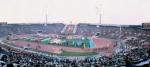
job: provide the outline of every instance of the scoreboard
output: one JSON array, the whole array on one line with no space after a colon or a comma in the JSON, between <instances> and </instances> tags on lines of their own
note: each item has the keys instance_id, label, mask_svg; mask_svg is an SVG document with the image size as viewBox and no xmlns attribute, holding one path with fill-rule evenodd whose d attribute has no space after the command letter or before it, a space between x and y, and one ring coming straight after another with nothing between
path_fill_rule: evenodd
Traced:
<instances>
[{"instance_id":1,"label":"scoreboard","mask_svg":"<svg viewBox=\"0 0 150 67\"><path fill-rule=\"evenodd\" d=\"M148 23L142 23L142 29L150 29L150 22Z\"/></svg>"}]
</instances>

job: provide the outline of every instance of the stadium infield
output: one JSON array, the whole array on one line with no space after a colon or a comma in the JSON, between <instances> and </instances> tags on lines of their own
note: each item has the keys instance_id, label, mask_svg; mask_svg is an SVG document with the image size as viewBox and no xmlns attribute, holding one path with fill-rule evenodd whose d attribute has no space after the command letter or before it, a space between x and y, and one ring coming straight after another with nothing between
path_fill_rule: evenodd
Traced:
<instances>
[{"instance_id":1,"label":"stadium infield","mask_svg":"<svg viewBox=\"0 0 150 67\"><path fill-rule=\"evenodd\" d=\"M43 37L25 36L23 37L16 37L16 39L12 40L11 40L14 45L27 48L30 48L42 51L53 53L60 56L82 56L95 55L102 51L110 53L112 52L114 44L113 42L107 39L103 38L99 38L91 37L91 38L93 41L95 45L95 47L94 48L90 48L90 39L87 38L83 39L72 38L72 39L61 38L59 39L65 42L67 41L70 42L82 42L87 45L82 45L78 46L71 44L68 45L64 44L50 44L50 42L54 39L56 38Z\"/></svg>"},{"instance_id":2,"label":"stadium infield","mask_svg":"<svg viewBox=\"0 0 150 67\"><path fill-rule=\"evenodd\" d=\"M90 39L86 38L85 39L71 38L73 39L59 38L60 39L46 37L42 37L42 40L38 42L33 40L38 39L40 38L38 37L33 36L29 36L25 38L20 38L16 39L19 40L30 42L42 44L48 45L59 46L69 47L78 48L92 48L91 45L94 46L94 44L90 43ZM66 44L61 44L51 43L49 42L53 42L51 41L55 39L56 40L60 40L64 42L72 42L72 43L68 45ZM77 45L77 43L81 43L79 44L84 43L83 45Z\"/></svg>"},{"instance_id":3,"label":"stadium infield","mask_svg":"<svg viewBox=\"0 0 150 67\"><path fill-rule=\"evenodd\" d=\"M95 52L70 52L64 51L61 53L56 55L61 56L90 56L97 55L97 53Z\"/></svg>"}]
</instances>

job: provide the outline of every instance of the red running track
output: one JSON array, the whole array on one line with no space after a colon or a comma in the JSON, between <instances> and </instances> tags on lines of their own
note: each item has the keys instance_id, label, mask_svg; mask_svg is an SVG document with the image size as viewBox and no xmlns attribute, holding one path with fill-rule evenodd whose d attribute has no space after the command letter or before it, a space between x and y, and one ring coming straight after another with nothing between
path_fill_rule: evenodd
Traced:
<instances>
[{"instance_id":1,"label":"red running track","mask_svg":"<svg viewBox=\"0 0 150 67\"><path fill-rule=\"evenodd\" d=\"M38 49L38 50L50 52L53 52L61 50L65 51L74 52L93 52L93 49L86 48L82 49L84 48L74 48L68 47L58 46L48 45L44 44L40 44L32 42L28 42L19 40L17 40L13 41L14 44L18 46L31 48L34 49L36 49L38 45L39 46L41 47L39 48ZM30 47L29 45L30 43Z\"/></svg>"}]
</instances>

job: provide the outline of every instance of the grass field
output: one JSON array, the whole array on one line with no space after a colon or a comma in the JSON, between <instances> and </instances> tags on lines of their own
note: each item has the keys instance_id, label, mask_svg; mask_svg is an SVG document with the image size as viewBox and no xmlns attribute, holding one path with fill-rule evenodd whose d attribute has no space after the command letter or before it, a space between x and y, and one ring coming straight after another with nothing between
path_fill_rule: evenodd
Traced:
<instances>
[{"instance_id":1,"label":"grass field","mask_svg":"<svg viewBox=\"0 0 150 67\"><path fill-rule=\"evenodd\" d=\"M43 37L43 41L42 39L41 42L38 43L43 44L56 46L60 46L69 47L79 48L83 48L83 46L77 46L73 44L65 45L67 44L60 44L62 45L58 44L49 44L49 43L52 39L53 38ZM88 38L82 39L84 40L80 39L78 39L72 38L74 39L69 39L61 38L60 40L64 41L75 42L83 42L85 47L88 48L90 47L90 40ZM34 42L31 40L39 37L32 36L28 36L28 37L25 38L27 39L20 39L18 40L22 40L30 42ZM36 41L36 43L37 43L37 42Z\"/></svg>"},{"instance_id":2,"label":"grass field","mask_svg":"<svg viewBox=\"0 0 150 67\"><path fill-rule=\"evenodd\" d=\"M90 56L98 54L95 52L67 52L65 51L60 54L57 55L61 56Z\"/></svg>"},{"instance_id":3,"label":"grass field","mask_svg":"<svg viewBox=\"0 0 150 67\"><path fill-rule=\"evenodd\" d=\"M81 47L76 47L76 46L72 44L68 44L70 45L68 46L65 44L49 44L49 42L54 38L43 37L43 39L39 42L34 42L33 40L39 37L30 36L32 37L22 38L18 40L28 41L26 42L31 42L38 43L42 45L42 44L49 45L58 46L70 47L79 48L83 48ZM59 54L55 54L55 55L62 56L90 56L98 54L95 52L71 52L63 51L63 52ZM74 39L76 38L72 39L68 39L62 38L60 40L72 42L72 41L75 42L83 42L88 49L90 42L91 41L87 38L83 39Z\"/></svg>"}]
</instances>

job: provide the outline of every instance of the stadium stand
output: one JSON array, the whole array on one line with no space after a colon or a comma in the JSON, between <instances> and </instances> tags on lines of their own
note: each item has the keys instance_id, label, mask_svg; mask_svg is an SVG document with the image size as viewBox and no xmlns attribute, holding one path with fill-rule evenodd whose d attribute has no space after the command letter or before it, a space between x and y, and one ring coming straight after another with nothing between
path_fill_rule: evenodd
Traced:
<instances>
[{"instance_id":1,"label":"stadium stand","mask_svg":"<svg viewBox=\"0 0 150 67\"><path fill-rule=\"evenodd\" d=\"M150 58L150 31L148 30L144 30L138 27L128 26L122 26L122 31L120 35L120 27L116 26L106 26L104 25L99 27L99 28L95 26L97 25L86 24L82 23L77 25L77 30L75 35L81 35L85 37L89 37L96 36L99 38L107 38L118 41L121 41L125 43L125 45L121 45L120 47L115 47L120 49L124 48L124 49L118 52L113 51L115 52L110 56L101 55L87 56L75 57L59 56L46 52L33 49L24 49L21 47L14 45L7 44L6 42L2 42L2 38L0 41L0 67L101 67L112 66L116 67L125 66L136 66L140 63L147 61L150 62L149 60ZM56 24L49 24L46 26L45 26L41 24L21 24L23 25L17 24L12 24L0 25L0 37L3 38L9 39L9 36L15 35L26 34L35 34L39 33L46 34L50 33L53 34L61 34L62 29L66 26L65 25L60 23ZM150 66L150 63L144 63L146 64L142 64L142 66Z\"/></svg>"}]
</instances>

